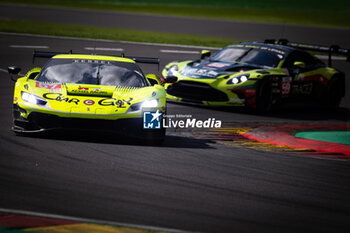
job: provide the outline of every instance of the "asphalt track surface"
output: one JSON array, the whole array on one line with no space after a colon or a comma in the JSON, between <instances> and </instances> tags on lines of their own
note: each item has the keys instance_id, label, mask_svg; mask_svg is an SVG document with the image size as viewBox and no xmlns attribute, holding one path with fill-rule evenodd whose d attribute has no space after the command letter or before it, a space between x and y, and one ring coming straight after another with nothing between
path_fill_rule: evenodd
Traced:
<instances>
[{"instance_id":1,"label":"asphalt track surface","mask_svg":"<svg viewBox=\"0 0 350 233\"><path fill-rule=\"evenodd\" d=\"M260 23L240 22L224 20L198 19L194 18L161 16L152 15L101 11L95 10L84 10L64 8L45 7L22 5L4 5L0 4L0 16L5 18L48 22L74 24L103 27L153 31L158 32L167 32L185 34L189 34L247 40L257 40L286 38L292 41L299 42L322 44L330 45L335 44L349 48L350 46L350 29L337 29L305 26L284 24Z\"/></svg>"},{"instance_id":2,"label":"asphalt track surface","mask_svg":"<svg viewBox=\"0 0 350 233\"><path fill-rule=\"evenodd\" d=\"M169 130L163 146L159 147L140 145L130 139L112 138L107 135L86 134L52 135L45 137L19 137L10 131L11 121L12 99L14 84L5 72L0 71L0 150L0 207L5 208L107 221L153 226L195 232L350 232L350 165L348 161L321 159L306 157L296 153L258 151L246 148L225 146L209 140L202 140L191 137L189 132ZM192 59L199 55L179 53L165 53L160 50L200 51L198 48L181 48L177 47L82 40L0 34L0 68L5 70L8 65L18 65L25 71L32 67L32 49L23 46L46 46L44 50L65 51L72 49L77 53L87 53L86 47L109 48L122 48L127 55L160 57L163 65L174 59ZM168 104L168 114L190 114L196 118L214 117L223 121L223 126L227 127L233 124L266 123L347 123L349 119L350 100L348 91L338 112L326 112L318 108L295 107L291 109L279 109L268 115L262 116L238 110L228 110L212 109L175 104ZM350 75L349 65L342 61L335 61L335 66ZM144 66L146 72L158 72L156 67ZM100 54L120 54L115 51L99 51ZM39 59L34 66L40 66L44 61ZM350 90L348 81L346 89Z\"/></svg>"}]
</instances>

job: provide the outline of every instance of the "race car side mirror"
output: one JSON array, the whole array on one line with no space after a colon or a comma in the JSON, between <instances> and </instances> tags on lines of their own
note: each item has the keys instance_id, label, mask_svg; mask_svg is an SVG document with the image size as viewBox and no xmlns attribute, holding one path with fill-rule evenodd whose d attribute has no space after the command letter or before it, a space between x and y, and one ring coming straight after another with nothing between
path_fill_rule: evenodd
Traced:
<instances>
[{"instance_id":1,"label":"race car side mirror","mask_svg":"<svg viewBox=\"0 0 350 233\"><path fill-rule=\"evenodd\" d=\"M178 78L175 76L169 76L165 77L165 82L168 83L173 83L177 82Z\"/></svg>"},{"instance_id":2,"label":"race car side mirror","mask_svg":"<svg viewBox=\"0 0 350 233\"><path fill-rule=\"evenodd\" d=\"M148 81L149 81L152 86L157 85L155 84L162 85L161 82L157 76L153 74L147 74L146 77Z\"/></svg>"},{"instance_id":3,"label":"race car side mirror","mask_svg":"<svg viewBox=\"0 0 350 233\"><path fill-rule=\"evenodd\" d=\"M306 67L305 63L300 61L296 61L296 63L295 61L293 65L296 67L301 68L305 68Z\"/></svg>"},{"instance_id":4,"label":"race car side mirror","mask_svg":"<svg viewBox=\"0 0 350 233\"><path fill-rule=\"evenodd\" d=\"M210 57L211 53L211 51L209 50L202 50L201 53L201 59L206 59L204 58Z\"/></svg>"},{"instance_id":5,"label":"race car side mirror","mask_svg":"<svg viewBox=\"0 0 350 233\"><path fill-rule=\"evenodd\" d=\"M19 75L19 74L21 70L21 68L14 66L9 66L8 69L9 74Z\"/></svg>"},{"instance_id":6,"label":"race car side mirror","mask_svg":"<svg viewBox=\"0 0 350 233\"><path fill-rule=\"evenodd\" d=\"M13 81L17 81L18 80L14 79L12 75L20 75L21 68L14 66L9 66L8 69L8 71L10 75L11 80Z\"/></svg>"}]
</instances>

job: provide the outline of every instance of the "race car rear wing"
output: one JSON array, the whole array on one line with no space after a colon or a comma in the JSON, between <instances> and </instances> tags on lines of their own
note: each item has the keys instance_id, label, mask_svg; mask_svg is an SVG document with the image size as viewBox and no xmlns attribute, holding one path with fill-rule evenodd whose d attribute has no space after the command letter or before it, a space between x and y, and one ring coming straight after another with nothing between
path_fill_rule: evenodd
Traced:
<instances>
[{"instance_id":1,"label":"race car rear wing","mask_svg":"<svg viewBox=\"0 0 350 233\"><path fill-rule=\"evenodd\" d=\"M133 57L125 56L124 53L120 56L123 57L128 58L138 63L157 64L158 66L158 71L159 69L160 60L159 58L141 57ZM56 55L63 54L72 54L72 50L71 49L68 53L66 52L57 52L39 51L35 51L34 49L33 56L33 65L35 61L35 58L39 57L40 58L51 58Z\"/></svg>"},{"instance_id":2,"label":"race car rear wing","mask_svg":"<svg viewBox=\"0 0 350 233\"><path fill-rule=\"evenodd\" d=\"M326 46L318 45L307 44L294 42L290 42L286 39L281 39L277 40L271 39L267 39L263 42L269 44L277 44L284 45L296 48L299 48L312 51L329 53L328 54L328 65L331 66L332 64L332 55L335 54L346 56L346 61L350 63L350 49L339 48L341 47L337 45Z\"/></svg>"},{"instance_id":3,"label":"race car rear wing","mask_svg":"<svg viewBox=\"0 0 350 233\"><path fill-rule=\"evenodd\" d=\"M130 59L136 62L137 63L153 64L157 64L158 66L158 70L159 72L160 59L158 58L142 57L133 57L125 56L124 52L123 54L122 52L122 57L125 57Z\"/></svg>"},{"instance_id":4,"label":"race car rear wing","mask_svg":"<svg viewBox=\"0 0 350 233\"><path fill-rule=\"evenodd\" d=\"M35 58L51 58L56 55L61 54L72 54L72 50L69 51L69 53L65 52L54 52L42 51L38 51L34 50L33 55L33 65L35 61Z\"/></svg>"}]
</instances>

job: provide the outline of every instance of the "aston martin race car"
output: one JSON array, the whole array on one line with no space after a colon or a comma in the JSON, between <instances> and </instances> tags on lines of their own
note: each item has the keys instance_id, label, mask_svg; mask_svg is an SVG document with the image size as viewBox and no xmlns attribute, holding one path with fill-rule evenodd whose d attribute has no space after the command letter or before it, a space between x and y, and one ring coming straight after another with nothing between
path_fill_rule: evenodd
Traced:
<instances>
[{"instance_id":1,"label":"aston martin race car","mask_svg":"<svg viewBox=\"0 0 350 233\"><path fill-rule=\"evenodd\" d=\"M28 133L34 133L51 130L63 129L107 131L118 133L129 136L141 138L150 142L159 143L164 139L165 131L161 124L161 116L166 110L166 94L164 88L156 76L151 74L145 76L136 62L159 63L159 59L145 58L132 58L108 56L73 54L61 54L46 52L35 52L33 57L53 57L41 68L34 68L25 75L17 80L15 86L13 104L13 131L19 134ZM9 74L20 74L20 67L9 67Z\"/></svg>"},{"instance_id":2,"label":"aston martin race car","mask_svg":"<svg viewBox=\"0 0 350 233\"><path fill-rule=\"evenodd\" d=\"M321 101L324 106L333 108L338 106L345 93L345 74L331 67L332 54L346 55L349 61L349 50L340 48L336 46L327 47L295 43L283 39L278 41L268 40L262 43L254 42L248 42L229 45L210 56L210 51L204 50L200 60L175 61L167 64L162 72L162 80L165 84L168 100L172 101L219 106L243 106L255 109L261 112L268 112L272 105L289 101L299 101L304 102L308 100ZM330 65L327 65L304 49L328 53Z\"/></svg>"}]
</instances>

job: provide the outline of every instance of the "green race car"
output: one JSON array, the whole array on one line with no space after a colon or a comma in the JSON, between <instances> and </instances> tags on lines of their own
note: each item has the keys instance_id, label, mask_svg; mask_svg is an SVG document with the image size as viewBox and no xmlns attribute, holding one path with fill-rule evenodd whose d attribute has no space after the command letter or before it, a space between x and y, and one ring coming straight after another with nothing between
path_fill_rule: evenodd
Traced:
<instances>
[{"instance_id":1,"label":"green race car","mask_svg":"<svg viewBox=\"0 0 350 233\"><path fill-rule=\"evenodd\" d=\"M202 56L200 60L175 61L166 65L162 72L162 80L165 84L168 100L189 103L219 106L243 106L255 109L261 112L268 112L272 105L289 101L299 101L304 102L308 100L322 101L323 105L330 107L337 107L345 93L345 74L325 64L319 59L301 48L329 53L330 61L333 53L346 54L349 60L349 50L343 49L336 46L328 47L291 43L286 40L275 41L268 40L263 43L249 42L229 45L211 56L209 51L202 51Z\"/></svg>"},{"instance_id":2,"label":"green race car","mask_svg":"<svg viewBox=\"0 0 350 233\"><path fill-rule=\"evenodd\" d=\"M13 104L13 130L17 133L32 133L58 129L77 129L103 131L107 131L144 139L150 142L159 143L165 138L165 131L162 127L161 120L162 115L166 110L166 94L157 77L151 74L145 76L140 68L135 62L159 63L159 59L143 58L132 58L93 55L71 54L58 54L47 52L35 52L34 57L53 57L41 68L35 68L29 71L25 76L18 79L15 85ZM19 67L9 67L9 72L17 75L20 71Z\"/></svg>"}]
</instances>

